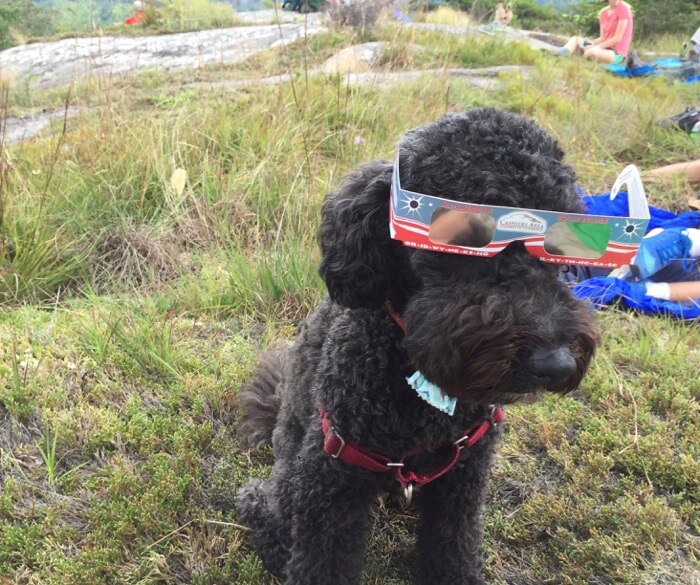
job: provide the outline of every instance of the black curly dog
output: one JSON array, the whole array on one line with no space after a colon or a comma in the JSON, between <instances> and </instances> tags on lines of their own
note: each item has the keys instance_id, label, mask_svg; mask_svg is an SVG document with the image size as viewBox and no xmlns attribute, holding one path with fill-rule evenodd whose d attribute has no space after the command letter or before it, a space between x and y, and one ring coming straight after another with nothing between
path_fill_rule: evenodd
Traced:
<instances>
[{"instance_id":1,"label":"black curly dog","mask_svg":"<svg viewBox=\"0 0 700 585\"><path fill-rule=\"evenodd\" d=\"M417 250L390 238L389 208L393 163L375 160L351 172L324 203L319 239L322 252L320 272L329 294L302 326L292 348L264 355L255 379L241 390L240 403L246 416L242 431L250 445L272 440L275 461L269 480L252 479L237 492L237 509L240 521L249 528L248 540L269 570L286 584L337 585L360 583L368 531L370 506L380 490L418 486L414 499L419 513L417 582L428 585L483 584L479 548L482 533L480 515L489 468L499 432L492 405L514 402L546 390L564 394L578 387L599 339L591 311L574 297L558 276L558 269L529 254L522 243L515 241L493 259ZM498 109L483 108L450 115L408 132L399 144L401 184L405 189L463 202L581 213L585 211L575 191L575 176L556 141L530 120ZM416 370L458 402L452 416L425 402L406 381ZM452 445L460 439L464 449Z\"/></svg>"}]
</instances>

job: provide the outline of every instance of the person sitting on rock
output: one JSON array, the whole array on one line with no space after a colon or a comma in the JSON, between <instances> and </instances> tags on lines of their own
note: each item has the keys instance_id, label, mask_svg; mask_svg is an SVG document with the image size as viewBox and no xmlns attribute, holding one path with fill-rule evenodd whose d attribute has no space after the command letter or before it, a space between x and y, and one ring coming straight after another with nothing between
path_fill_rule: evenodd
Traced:
<instances>
[{"instance_id":1,"label":"person sitting on rock","mask_svg":"<svg viewBox=\"0 0 700 585\"><path fill-rule=\"evenodd\" d=\"M608 6L600 11L599 16L600 35L595 39L591 40L576 36L572 37L560 51L560 56L569 56L581 53L586 59L609 64L620 64L625 63L632 40L633 32L633 18L631 8L624 0L608 0Z\"/></svg>"},{"instance_id":2,"label":"person sitting on rock","mask_svg":"<svg viewBox=\"0 0 700 585\"><path fill-rule=\"evenodd\" d=\"M497 3L495 10L494 22L505 26L509 25L513 18L512 4L505 5L501 2Z\"/></svg>"},{"instance_id":3,"label":"person sitting on rock","mask_svg":"<svg viewBox=\"0 0 700 585\"><path fill-rule=\"evenodd\" d=\"M504 32L506 27L509 25L513 18L513 12L511 4L505 5L500 1L496 6L494 12L494 19L490 24L480 26L479 30L487 34L494 34L498 32Z\"/></svg>"}]
</instances>

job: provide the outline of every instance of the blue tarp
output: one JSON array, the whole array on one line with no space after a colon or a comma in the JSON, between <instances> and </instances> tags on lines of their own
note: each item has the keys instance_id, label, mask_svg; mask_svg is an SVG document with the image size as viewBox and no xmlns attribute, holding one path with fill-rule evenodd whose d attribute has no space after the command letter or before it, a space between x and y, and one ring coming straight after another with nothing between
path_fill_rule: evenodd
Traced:
<instances>
[{"instance_id":1,"label":"blue tarp","mask_svg":"<svg viewBox=\"0 0 700 585\"><path fill-rule=\"evenodd\" d=\"M679 319L691 320L700 317L700 304L665 301L647 296L643 285L611 277L592 277L574 284L572 290L577 297L590 300L595 305L607 305L618 301L630 308L646 314L669 315ZM650 205L651 220L646 231L656 228L687 227L700 228L700 212L692 211L676 214ZM589 213L599 215L628 216L627 193L621 193L612 201L608 194L582 197Z\"/></svg>"},{"instance_id":2,"label":"blue tarp","mask_svg":"<svg viewBox=\"0 0 700 585\"><path fill-rule=\"evenodd\" d=\"M677 58L663 58L635 67L628 69L626 65L622 64L614 64L605 66L605 70L616 75L627 77L638 77L662 75L671 78L688 83L700 82L700 64L685 59Z\"/></svg>"}]
</instances>

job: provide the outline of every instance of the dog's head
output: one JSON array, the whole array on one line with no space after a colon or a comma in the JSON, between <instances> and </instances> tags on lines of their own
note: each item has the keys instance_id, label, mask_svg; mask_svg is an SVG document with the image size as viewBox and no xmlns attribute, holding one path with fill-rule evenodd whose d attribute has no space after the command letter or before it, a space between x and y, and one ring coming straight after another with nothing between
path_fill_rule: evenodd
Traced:
<instances>
[{"instance_id":1,"label":"dog's head","mask_svg":"<svg viewBox=\"0 0 700 585\"><path fill-rule=\"evenodd\" d=\"M585 373L599 338L591 311L571 294L567 286L557 278L558 269L528 254L518 241L491 259L415 250L389 238L389 207L392 163L373 161L348 174L338 190L330 194L325 202L319 238L323 256L320 271L333 301L352 308L382 308L388 301L400 312L406 324L405 344L413 366L447 393L463 401L510 402L544 389L563 393L575 389ZM484 108L447 116L409 132L400 143L401 185L407 189L463 202L581 213L584 207L575 191L575 174L563 161L563 154L556 141L531 120L496 109Z\"/></svg>"}]
</instances>

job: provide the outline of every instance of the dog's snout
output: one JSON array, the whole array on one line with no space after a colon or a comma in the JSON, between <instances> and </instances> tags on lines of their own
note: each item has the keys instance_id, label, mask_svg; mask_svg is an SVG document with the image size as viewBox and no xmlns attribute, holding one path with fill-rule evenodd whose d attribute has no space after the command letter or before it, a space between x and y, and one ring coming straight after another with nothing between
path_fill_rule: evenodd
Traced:
<instances>
[{"instance_id":1,"label":"dog's snout","mask_svg":"<svg viewBox=\"0 0 700 585\"><path fill-rule=\"evenodd\" d=\"M553 383L562 382L574 373L577 367L576 361L568 347L558 346L560 347L539 347L534 350L530 358L529 364L530 370L534 376L544 381Z\"/></svg>"}]
</instances>

